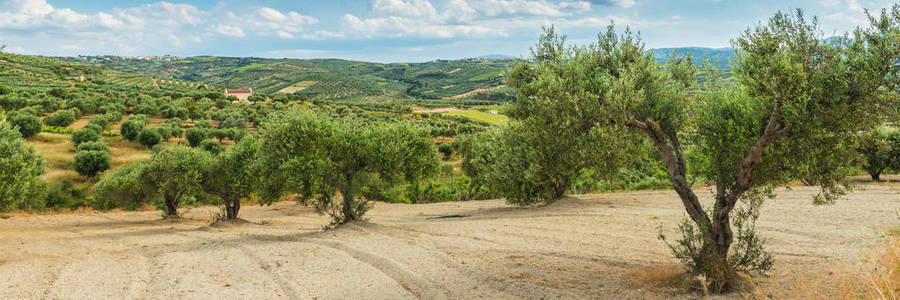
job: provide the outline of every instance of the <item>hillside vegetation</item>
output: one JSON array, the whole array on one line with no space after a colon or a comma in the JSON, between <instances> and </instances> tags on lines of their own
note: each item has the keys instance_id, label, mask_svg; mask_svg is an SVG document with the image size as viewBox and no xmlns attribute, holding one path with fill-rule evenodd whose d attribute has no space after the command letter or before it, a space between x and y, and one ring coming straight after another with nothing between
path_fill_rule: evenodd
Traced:
<instances>
[{"instance_id":1,"label":"hillside vegetation","mask_svg":"<svg viewBox=\"0 0 900 300\"><path fill-rule=\"evenodd\" d=\"M54 88L66 88L78 85L86 89L123 91L137 89L153 89L165 91L190 91L219 90L215 85L203 84L181 80L162 80L146 75L124 73L99 66L84 65L47 58L4 53L0 53L0 85L15 88L37 89Z\"/></svg>"},{"instance_id":2,"label":"hillside vegetation","mask_svg":"<svg viewBox=\"0 0 900 300\"><path fill-rule=\"evenodd\" d=\"M494 60L472 59L448 61L442 60L420 63L399 63L385 64L333 59L282 59L260 58L217 57L208 56L181 58L169 56L149 58L135 58L111 56L83 56L79 57L59 58L66 61L105 67L122 72L139 73L178 80L204 82L235 88L253 88L255 92L272 93L282 92L329 99L347 99L377 101L381 98L399 98L444 99L482 89L491 91L471 94L466 98L475 99L513 99L512 91L504 89L490 89L502 84L502 77L510 64L510 60Z\"/></svg>"}]
</instances>

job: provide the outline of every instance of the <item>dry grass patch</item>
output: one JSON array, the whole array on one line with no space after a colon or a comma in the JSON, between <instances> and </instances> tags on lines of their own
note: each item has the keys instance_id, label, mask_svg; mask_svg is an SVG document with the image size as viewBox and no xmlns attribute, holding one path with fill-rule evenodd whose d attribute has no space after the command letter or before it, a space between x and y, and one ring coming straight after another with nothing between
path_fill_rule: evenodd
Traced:
<instances>
[{"instance_id":1,"label":"dry grass patch","mask_svg":"<svg viewBox=\"0 0 900 300\"><path fill-rule=\"evenodd\" d=\"M780 292L785 295L790 295L795 298L812 299L900 299L900 234L900 228L895 228L888 231L892 235L881 243L866 257L862 259L856 270L842 270L825 274L815 274L811 276L799 278L792 284L792 288Z\"/></svg>"},{"instance_id":2,"label":"dry grass patch","mask_svg":"<svg viewBox=\"0 0 900 300\"><path fill-rule=\"evenodd\" d=\"M68 128L76 130L84 128L90 121L96 117L96 115L84 115L79 119L72 123Z\"/></svg>"},{"instance_id":3,"label":"dry grass patch","mask_svg":"<svg viewBox=\"0 0 900 300\"><path fill-rule=\"evenodd\" d=\"M679 290L688 290L692 287L687 286L686 282L684 281L683 277L687 272L685 268L680 265L670 264L668 265L660 265L637 268L626 271L624 278L628 285L634 288L644 288L656 291L664 291L673 292Z\"/></svg>"}]
</instances>

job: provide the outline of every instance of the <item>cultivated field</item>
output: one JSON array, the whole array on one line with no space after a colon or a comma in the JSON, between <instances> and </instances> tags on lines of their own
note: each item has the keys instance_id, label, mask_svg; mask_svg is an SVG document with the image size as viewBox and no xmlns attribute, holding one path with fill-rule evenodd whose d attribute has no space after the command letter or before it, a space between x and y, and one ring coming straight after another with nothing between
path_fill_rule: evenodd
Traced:
<instances>
[{"instance_id":1,"label":"cultivated field","mask_svg":"<svg viewBox=\"0 0 900 300\"><path fill-rule=\"evenodd\" d=\"M513 208L498 200L411 205L376 203L367 222L353 223L329 232L318 229L329 221L309 208L285 201L269 207L249 206L240 211L246 222L208 224L216 208L209 207L189 210L181 221L161 220L158 211L26 216L0 220L0 294L5 298L99 298L316 299L388 299L411 298L439 299L564 298L696 298L698 293L686 293L659 282L678 275L678 264L667 249L656 237L660 226L674 239L674 230L684 211L675 193L670 190L574 196L542 208ZM900 224L900 186L882 183L852 193L833 206L812 206L810 198L817 190L803 186L780 191L778 199L765 204L758 226L777 262L771 274L754 282L756 295L779 298L828 292L804 290L798 283L831 279L862 264L886 231ZM461 218L433 218L448 215L465 215ZM708 202L711 192L699 192Z\"/></svg>"}]
</instances>

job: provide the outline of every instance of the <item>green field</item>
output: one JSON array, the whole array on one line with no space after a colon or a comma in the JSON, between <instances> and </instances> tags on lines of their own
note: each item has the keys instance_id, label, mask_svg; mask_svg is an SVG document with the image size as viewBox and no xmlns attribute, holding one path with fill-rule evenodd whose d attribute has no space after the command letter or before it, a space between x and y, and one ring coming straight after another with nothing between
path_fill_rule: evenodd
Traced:
<instances>
[{"instance_id":1,"label":"green field","mask_svg":"<svg viewBox=\"0 0 900 300\"><path fill-rule=\"evenodd\" d=\"M444 115L453 116L459 116L467 118L475 121L482 122L490 124L497 125L505 124L509 119L507 116L499 114L492 114L487 112L483 112L474 110L461 110L459 111L454 111L443 113Z\"/></svg>"}]
</instances>

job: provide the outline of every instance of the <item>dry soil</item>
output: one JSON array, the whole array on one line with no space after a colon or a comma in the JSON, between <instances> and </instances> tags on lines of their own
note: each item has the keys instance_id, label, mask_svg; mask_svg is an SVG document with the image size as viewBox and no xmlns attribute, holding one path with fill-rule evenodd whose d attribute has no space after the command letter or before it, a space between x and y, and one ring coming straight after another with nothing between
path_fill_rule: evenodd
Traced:
<instances>
[{"instance_id":1,"label":"dry soil","mask_svg":"<svg viewBox=\"0 0 900 300\"><path fill-rule=\"evenodd\" d=\"M209 224L216 207L191 208L180 221L162 220L158 211L19 216L0 220L0 299L60 298L70 299L392 299L415 298L435 299L580 298L695 298L699 293L667 288L632 277L679 265L664 244L657 240L659 227L672 236L684 212L676 195L669 191L640 192L573 196L541 208L514 208L498 200L412 205L375 203L368 220L325 232L320 229L329 221L308 208L288 201L271 206L246 206L240 213L245 222ZM776 298L790 297L790 286L802 278L830 276L832 270L858 265L887 230L900 224L900 189L895 186L868 186L831 206L813 206L810 199L817 189L804 187L779 191L779 197L765 204L758 226L777 262L769 276L755 279L760 294ZM465 215L461 218L433 218L448 215ZM700 191L708 202L711 191Z\"/></svg>"}]
</instances>

